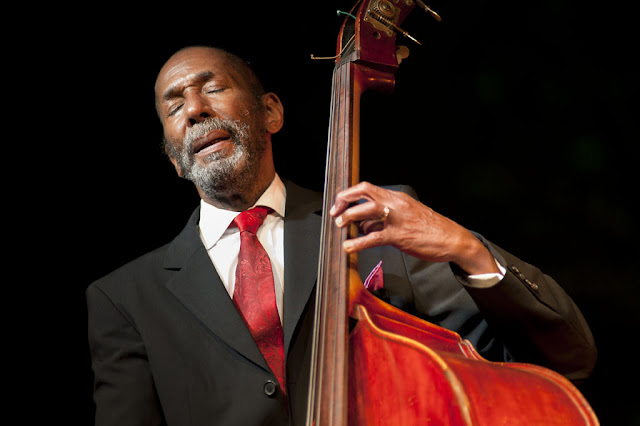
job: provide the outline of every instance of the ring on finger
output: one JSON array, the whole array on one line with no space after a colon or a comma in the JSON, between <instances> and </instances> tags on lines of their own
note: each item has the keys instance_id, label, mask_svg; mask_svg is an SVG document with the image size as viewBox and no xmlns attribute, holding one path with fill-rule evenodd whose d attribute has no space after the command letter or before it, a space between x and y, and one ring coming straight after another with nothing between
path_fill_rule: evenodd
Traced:
<instances>
[{"instance_id":1,"label":"ring on finger","mask_svg":"<svg viewBox=\"0 0 640 426\"><path fill-rule=\"evenodd\" d=\"M388 217L390 212L390 208L389 207L385 205L383 210L383 214L379 221L384 222L386 221L387 217Z\"/></svg>"}]
</instances>

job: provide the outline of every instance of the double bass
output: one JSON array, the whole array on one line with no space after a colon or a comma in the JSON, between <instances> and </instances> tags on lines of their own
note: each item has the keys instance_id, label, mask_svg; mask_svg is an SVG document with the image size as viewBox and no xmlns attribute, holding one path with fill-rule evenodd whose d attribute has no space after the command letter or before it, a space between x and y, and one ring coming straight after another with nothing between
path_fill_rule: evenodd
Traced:
<instances>
[{"instance_id":1,"label":"double bass","mask_svg":"<svg viewBox=\"0 0 640 426\"><path fill-rule=\"evenodd\" d=\"M333 77L321 238L306 426L404 425L598 425L598 420L584 397L566 378L551 370L531 364L491 362L482 358L470 343L453 332L399 310L371 294L364 286L358 272L357 255L344 253L342 246L345 239L357 237L357 227L338 228L328 213L336 194L358 182L360 98L368 90L391 92L394 86L394 75L400 61L406 54L396 43L397 34L410 37L400 26L416 5L438 18L437 14L420 0L361 0L347 15L339 32Z\"/></svg>"}]
</instances>

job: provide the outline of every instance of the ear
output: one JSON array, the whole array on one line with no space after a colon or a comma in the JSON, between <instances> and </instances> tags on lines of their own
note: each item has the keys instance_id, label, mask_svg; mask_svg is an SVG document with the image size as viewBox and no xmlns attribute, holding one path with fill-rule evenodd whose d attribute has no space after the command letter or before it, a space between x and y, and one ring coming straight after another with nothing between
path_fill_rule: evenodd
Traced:
<instances>
[{"instance_id":1,"label":"ear","mask_svg":"<svg viewBox=\"0 0 640 426\"><path fill-rule=\"evenodd\" d=\"M165 152L169 158L175 169L179 177L183 177L183 173L176 159L170 155L168 149L165 144Z\"/></svg>"},{"instance_id":2,"label":"ear","mask_svg":"<svg viewBox=\"0 0 640 426\"><path fill-rule=\"evenodd\" d=\"M270 92L262 95L262 102L265 109L265 127L270 134L275 134L282 128L284 121L283 110L283 106L280 100L276 94Z\"/></svg>"}]
</instances>

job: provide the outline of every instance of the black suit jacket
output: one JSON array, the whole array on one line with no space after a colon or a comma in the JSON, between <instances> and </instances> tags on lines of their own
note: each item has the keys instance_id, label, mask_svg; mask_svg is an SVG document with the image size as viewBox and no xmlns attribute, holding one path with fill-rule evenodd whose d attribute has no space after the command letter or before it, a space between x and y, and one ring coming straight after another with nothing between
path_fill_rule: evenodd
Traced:
<instances>
[{"instance_id":1,"label":"black suit jacket","mask_svg":"<svg viewBox=\"0 0 640 426\"><path fill-rule=\"evenodd\" d=\"M199 237L198 228L199 208L194 212L183 231L170 243L127 264L88 287L89 341L95 378L96 425L230 425L301 424L305 415L311 330L321 217L321 195L286 182L287 198L284 239L285 259L284 329L289 407L285 403L281 392L270 393L269 384L276 381L223 286ZM585 378L594 366L595 350L589 329L577 308L557 283L538 270L483 240L507 271L506 279L490 289L469 288L454 265L423 262L388 247L375 248L359 254L362 278L382 259L385 291L391 303L411 313L456 332L473 343L482 355L491 360L533 362L551 367L573 379Z\"/></svg>"}]
</instances>

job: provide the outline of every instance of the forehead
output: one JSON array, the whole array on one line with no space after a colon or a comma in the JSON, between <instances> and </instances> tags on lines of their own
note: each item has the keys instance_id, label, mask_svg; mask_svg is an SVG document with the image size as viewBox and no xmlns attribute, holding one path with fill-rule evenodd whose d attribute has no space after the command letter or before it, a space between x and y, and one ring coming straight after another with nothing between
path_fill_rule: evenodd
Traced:
<instances>
[{"instance_id":1,"label":"forehead","mask_svg":"<svg viewBox=\"0 0 640 426\"><path fill-rule=\"evenodd\" d=\"M167 61L160 71L157 78L155 88L157 97L161 97L167 90L175 90L202 80L202 76L210 76L207 78L225 78L230 80L239 84L241 79L234 70L230 62L225 54L214 49L206 48L191 48L186 50L178 52Z\"/></svg>"}]
</instances>

